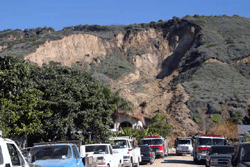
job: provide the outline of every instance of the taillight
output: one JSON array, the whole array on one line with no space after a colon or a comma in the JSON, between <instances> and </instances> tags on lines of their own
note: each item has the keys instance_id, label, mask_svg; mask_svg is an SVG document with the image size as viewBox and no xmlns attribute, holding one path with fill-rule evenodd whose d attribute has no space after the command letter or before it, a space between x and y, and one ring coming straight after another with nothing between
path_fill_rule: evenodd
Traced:
<instances>
[{"instance_id":1,"label":"taillight","mask_svg":"<svg viewBox=\"0 0 250 167\"><path fill-rule=\"evenodd\" d=\"M209 150L211 148L209 147L198 147L198 153L202 153L203 150Z\"/></svg>"},{"instance_id":2,"label":"taillight","mask_svg":"<svg viewBox=\"0 0 250 167\"><path fill-rule=\"evenodd\" d=\"M151 156L152 156L152 152L148 155Z\"/></svg>"}]
</instances>

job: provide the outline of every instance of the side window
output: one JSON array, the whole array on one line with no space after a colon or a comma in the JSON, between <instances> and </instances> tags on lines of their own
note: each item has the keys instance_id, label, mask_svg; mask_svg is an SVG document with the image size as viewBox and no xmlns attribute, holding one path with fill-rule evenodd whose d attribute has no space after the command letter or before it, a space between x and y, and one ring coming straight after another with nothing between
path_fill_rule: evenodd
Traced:
<instances>
[{"instance_id":1,"label":"side window","mask_svg":"<svg viewBox=\"0 0 250 167\"><path fill-rule=\"evenodd\" d=\"M18 151L15 145L13 144L7 144L7 146L11 160L13 166L18 165L19 165L19 166L24 164L24 161L22 157Z\"/></svg>"},{"instance_id":2,"label":"side window","mask_svg":"<svg viewBox=\"0 0 250 167\"><path fill-rule=\"evenodd\" d=\"M0 165L3 164L3 157L1 145L0 147Z\"/></svg>"},{"instance_id":3,"label":"side window","mask_svg":"<svg viewBox=\"0 0 250 167\"><path fill-rule=\"evenodd\" d=\"M75 145L73 145L72 149L73 147L73 154L74 158L79 158L80 156L78 151Z\"/></svg>"}]
</instances>

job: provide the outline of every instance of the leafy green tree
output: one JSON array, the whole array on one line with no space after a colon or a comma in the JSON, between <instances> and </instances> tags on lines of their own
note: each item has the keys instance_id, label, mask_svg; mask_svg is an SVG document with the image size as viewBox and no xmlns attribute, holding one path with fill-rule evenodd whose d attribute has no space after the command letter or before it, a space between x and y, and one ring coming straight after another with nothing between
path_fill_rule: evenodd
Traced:
<instances>
[{"instance_id":1,"label":"leafy green tree","mask_svg":"<svg viewBox=\"0 0 250 167\"><path fill-rule=\"evenodd\" d=\"M76 67L69 67L44 65L43 67L33 71L32 76L36 88L44 92L43 100L46 100L46 108L51 110L53 112L51 117L43 120L44 130L47 132L46 135L41 136L44 141L53 140L61 140L80 139L85 140L88 136L90 131L92 139L103 141L107 140L110 135L109 128L111 121L111 111L113 107L111 103L112 92L91 76L91 73L86 72Z\"/></svg>"},{"instance_id":2,"label":"leafy green tree","mask_svg":"<svg viewBox=\"0 0 250 167\"><path fill-rule=\"evenodd\" d=\"M157 134L163 137L164 137L168 136L171 132L171 126L167 124L166 125L165 119L166 121L167 116L163 114L156 114L152 119L151 125L148 126L148 133L150 133Z\"/></svg>"},{"instance_id":3,"label":"leafy green tree","mask_svg":"<svg viewBox=\"0 0 250 167\"><path fill-rule=\"evenodd\" d=\"M8 137L17 137L24 136L37 133L43 133L41 121L43 117L49 116L49 110L42 110L42 108L45 104L45 101L41 100L42 98L43 92L32 87L32 86L29 82L29 76L30 72L33 67L27 63L11 56L6 56L0 59L0 104L0 128L3 132L3 136Z\"/></svg>"},{"instance_id":4,"label":"leafy green tree","mask_svg":"<svg viewBox=\"0 0 250 167\"><path fill-rule=\"evenodd\" d=\"M126 100L119 95L121 90L121 89L117 91L112 94L111 92L108 94L113 95L109 98L111 99L110 103L113 104L113 110L111 115L113 122L117 122L118 114L120 112L132 112L133 108L133 104L130 101Z\"/></svg>"}]
</instances>

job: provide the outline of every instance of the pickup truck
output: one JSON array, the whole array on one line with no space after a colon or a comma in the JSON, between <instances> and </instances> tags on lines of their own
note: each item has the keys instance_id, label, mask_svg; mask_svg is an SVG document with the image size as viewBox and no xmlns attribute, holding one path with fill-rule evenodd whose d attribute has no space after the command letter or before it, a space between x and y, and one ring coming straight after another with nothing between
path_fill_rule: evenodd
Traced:
<instances>
[{"instance_id":1,"label":"pickup truck","mask_svg":"<svg viewBox=\"0 0 250 167\"><path fill-rule=\"evenodd\" d=\"M27 157L28 161L30 164L30 166L41 167L52 167L50 166L57 167L84 167L80 153L76 145L75 144L65 143L46 143L45 145L41 144L33 146L29 152Z\"/></svg>"},{"instance_id":2,"label":"pickup truck","mask_svg":"<svg viewBox=\"0 0 250 167\"><path fill-rule=\"evenodd\" d=\"M237 148L233 145L224 145L220 146L211 146L210 151L209 149L207 154L206 161L206 167L214 166L227 167L231 167L231 161L236 149Z\"/></svg>"},{"instance_id":3,"label":"pickup truck","mask_svg":"<svg viewBox=\"0 0 250 167\"><path fill-rule=\"evenodd\" d=\"M127 136L122 136L124 137L114 137L110 138L111 144L113 148L113 150L118 152L119 153L123 155L123 163L124 167L127 166L132 167L134 166L139 167L139 163L142 161L141 154L140 146L139 148L138 146L135 141L137 141L133 138L131 138ZM135 146L132 146L133 145Z\"/></svg>"},{"instance_id":4,"label":"pickup truck","mask_svg":"<svg viewBox=\"0 0 250 167\"><path fill-rule=\"evenodd\" d=\"M87 157L91 156L95 158L93 159L97 159L97 166L100 167L122 167L123 165L123 156L117 152L115 152L110 144L90 144L86 145L82 145L80 148L81 156L83 157Z\"/></svg>"},{"instance_id":5,"label":"pickup truck","mask_svg":"<svg viewBox=\"0 0 250 167\"><path fill-rule=\"evenodd\" d=\"M17 167L29 167L29 165L28 163L23 156L20 149L18 147L14 141L6 138L1 138L0 136L0 167L10 167L14 166Z\"/></svg>"}]
</instances>

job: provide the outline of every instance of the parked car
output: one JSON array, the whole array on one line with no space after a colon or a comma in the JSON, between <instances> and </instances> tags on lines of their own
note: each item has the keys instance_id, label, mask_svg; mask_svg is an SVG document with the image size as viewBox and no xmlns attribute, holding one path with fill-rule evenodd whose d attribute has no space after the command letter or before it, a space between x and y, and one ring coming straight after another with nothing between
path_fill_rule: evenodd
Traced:
<instances>
[{"instance_id":1,"label":"parked car","mask_svg":"<svg viewBox=\"0 0 250 167\"><path fill-rule=\"evenodd\" d=\"M29 163L30 163L30 166L49 167L53 166L54 167L73 167L71 166L78 167L84 167L80 153L76 145L74 144L69 144L59 143L61 144L55 143L50 143L52 144L47 144L43 145L43 144L32 147L29 153L27 158Z\"/></svg>"},{"instance_id":2,"label":"parked car","mask_svg":"<svg viewBox=\"0 0 250 167\"><path fill-rule=\"evenodd\" d=\"M237 148L233 145L223 145L221 146L211 146L210 150L209 150L207 155L206 158L206 167L215 166L226 167L230 167L231 165L231 161L236 149Z\"/></svg>"},{"instance_id":3,"label":"parked car","mask_svg":"<svg viewBox=\"0 0 250 167\"><path fill-rule=\"evenodd\" d=\"M123 136L121 137L114 137L110 138L111 144L113 148L114 151L119 153L123 155L123 166L126 167L126 166L131 167L135 166L138 167L140 162L141 162L141 153L140 148L139 148L135 139L136 138L131 138L128 136Z\"/></svg>"},{"instance_id":4,"label":"parked car","mask_svg":"<svg viewBox=\"0 0 250 167\"><path fill-rule=\"evenodd\" d=\"M235 154L232 160L232 166L235 167L250 167L250 142L245 142L247 143L241 143L237 145Z\"/></svg>"},{"instance_id":5,"label":"parked car","mask_svg":"<svg viewBox=\"0 0 250 167\"><path fill-rule=\"evenodd\" d=\"M97 159L97 167L122 167L123 165L123 154L113 151L113 149L111 145L109 144L89 144L85 145L82 145L80 151L81 149L81 153L85 152L85 156L89 157L90 156L95 157L93 158Z\"/></svg>"},{"instance_id":6,"label":"parked car","mask_svg":"<svg viewBox=\"0 0 250 167\"><path fill-rule=\"evenodd\" d=\"M155 160L155 153L150 146L146 145L139 145L139 146L141 149L141 155L142 159L141 163L148 163L153 164Z\"/></svg>"}]
</instances>

